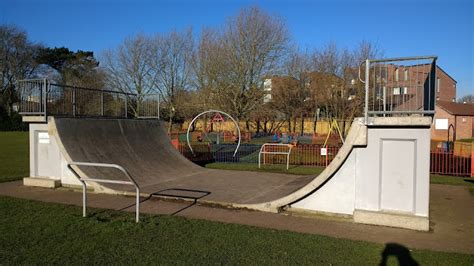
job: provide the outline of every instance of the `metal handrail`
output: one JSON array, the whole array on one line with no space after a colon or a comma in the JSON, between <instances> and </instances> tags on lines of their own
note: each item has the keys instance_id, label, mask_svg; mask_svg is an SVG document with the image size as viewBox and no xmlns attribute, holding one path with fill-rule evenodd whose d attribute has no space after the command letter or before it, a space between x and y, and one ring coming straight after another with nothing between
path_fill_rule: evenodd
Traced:
<instances>
[{"instance_id":1,"label":"metal handrail","mask_svg":"<svg viewBox=\"0 0 474 266\"><path fill-rule=\"evenodd\" d=\"M287 155L287 171L289 168L289 159L290 155L293 145L291 144L272 143L271 143L263 143L259 152L258 161L258 167L261 168L261 154L270 154L283 155ZM289 148L288 152L277 152L265 151L264 148L266 146L282 146L287 147ZM264 158L264 165L265 163L265 156Z\"/></svg>"},{"instance_id":2,"label":"metal handrail","mask_svg":"<svg viewBox=\"0 0 474 266\"><path fill-rule=\"evenodd\" d=\"M138 183L135 181L125 168L117 164L100 163L82 162L69 162L67 165L68 167L78 179L82 183L83 189L83 217L86 217L87 199L87 186L86 181L90 181L94 182L103 183L120 184L133 185L136 190L136 217L135 219L137 223L139 222L140 190ZM78 166L102 167L105 168L112 168L120 170L130 181L116 180L99 179L91 178L83 178L74 170L73 165Z\"/></svg>"}]
</instances>

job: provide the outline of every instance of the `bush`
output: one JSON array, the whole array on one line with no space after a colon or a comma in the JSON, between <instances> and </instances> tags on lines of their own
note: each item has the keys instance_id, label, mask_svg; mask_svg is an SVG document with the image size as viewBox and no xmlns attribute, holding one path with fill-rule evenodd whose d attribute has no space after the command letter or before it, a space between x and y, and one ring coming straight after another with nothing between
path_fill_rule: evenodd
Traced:
<instances>
[{"instance_id":1,"label":"bush","mask_svg":"<svg viewBox=\"0 0 474 266\"><path fill-rule=\"evenodd\" d=\"M26 131L28 130L28 126L27 124L22 122L22 116L15 112L10 117L8 114L4 109L0 107L0 131Z\"/></svg>"}]
</instances>

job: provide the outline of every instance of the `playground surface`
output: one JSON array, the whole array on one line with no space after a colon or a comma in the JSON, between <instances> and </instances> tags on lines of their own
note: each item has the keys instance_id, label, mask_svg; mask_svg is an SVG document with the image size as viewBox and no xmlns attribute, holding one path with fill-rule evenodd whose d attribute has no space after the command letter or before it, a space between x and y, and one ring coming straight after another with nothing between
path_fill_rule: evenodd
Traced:
<instances>
[{"instance_id":1,"label":"playground surface","mask_svg":"<svg viewBox=\"0 0 474 266\"><path fill-rule=\"evenodd\" d=\"M327 236L346 239L368 241L382 244L397 243L411 249L420 249L470 254L474 254L474 213L472 209L474 198L465 186L457 186L432 184L430 189L431 199L430 205L431 221L430 232L424 232L386 227L358 224L343 218L326 216L310 217L305 217L286 212L279 214L242 210L233 210L222 208L216 208L187 202L169 201L142 198L142 212L150 214L162 214L179 216L190 218L261 227ZM82 206L81 192L63 188L54 189L27 187L23 186L19 180L14 182L0 183L0 195L46 202ZM89 207L117 210L134 211L134 197L117 196L102 194L89 194ZM92 216L100 215L100 211L92 211ZM77 209L79 216L81 211ZM129 220L133 220L130 215Z\"/></svg>"}]
</instances>

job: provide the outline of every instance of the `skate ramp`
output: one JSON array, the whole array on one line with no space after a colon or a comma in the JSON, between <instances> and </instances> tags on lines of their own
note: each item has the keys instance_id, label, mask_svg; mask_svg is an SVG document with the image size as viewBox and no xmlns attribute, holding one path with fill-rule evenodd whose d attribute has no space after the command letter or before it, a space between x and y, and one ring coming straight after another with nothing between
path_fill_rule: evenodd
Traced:
<instances>
[{"instance_id":1,"label":"skate ramp","mask_svg":"<svg viewBox=\"0 0 474 266\"><path fill-rule=\"evenodd\" d=\"M301 176L284 174L206 169L193 163L180 154L172 145L161 122L156 120L94 119L51 118L49 122L50 131L56 136L60 149L67 161L107 163L119 164L129 171L132 176L138 183L142 192L146 194L186 196L193 198L199 198L200 202L214 203L227 206L275 212L282 207L297 201L311 194L331 178L348 157L354 146L366 144L366 128L359 120L354 121L345 143L334 160L320 175ZM109 169L82 166L76 168L81 175L85 177L119 180L125 179L120 172ZM133 191L133 187L121 185L92 183L95 190L110 193L127 193Z\"/></svg>"}]
</instances>

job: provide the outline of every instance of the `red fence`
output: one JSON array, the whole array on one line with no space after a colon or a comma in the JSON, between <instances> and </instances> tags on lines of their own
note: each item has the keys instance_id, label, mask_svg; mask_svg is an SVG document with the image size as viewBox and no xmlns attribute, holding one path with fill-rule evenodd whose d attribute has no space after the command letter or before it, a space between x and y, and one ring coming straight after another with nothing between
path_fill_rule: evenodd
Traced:
<instances>
[{"instance_id":1,"label":"red fence","mask_svg":"<svg viewBox=\"0 0 474 266\"><path fill-rule=\"evenodd\" d=\"M209 145L206 143L193 143L194 156L190 151L187 145L179 142L178 149L185 157L197 163L210 161L232 163L258 163L258 155L261 145L257 144L242 144L235 156L234 153L236 145L232 144ZM474 177L474 168L473 151L469 154L439 149L433 149L430 153L430 173L459 176L469 176ZM336 156L341 147L335 146L327 147L327 155L321 155L321 151L322 145L312 144L304 144L293 147L290 156L290 165L327 166ZM266 163L271 164L286 164L286 155L263 154ZM267 147L266 150L278 151L276 147Z\"/></svg>"},{"instance_id":2,"label":"red fence","mask_svg":"<svg viewBox=\"0 0 474 266\"><path fill-rule=\"evenodd\" d=\"M452 151L430 151L430 173L436 174L440 174L460 176L474 176L473 167L472 154L469 156L465 156L459 155Z\"/></svg>"}]
</instances>

